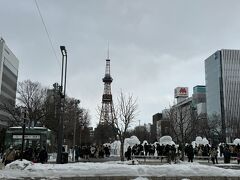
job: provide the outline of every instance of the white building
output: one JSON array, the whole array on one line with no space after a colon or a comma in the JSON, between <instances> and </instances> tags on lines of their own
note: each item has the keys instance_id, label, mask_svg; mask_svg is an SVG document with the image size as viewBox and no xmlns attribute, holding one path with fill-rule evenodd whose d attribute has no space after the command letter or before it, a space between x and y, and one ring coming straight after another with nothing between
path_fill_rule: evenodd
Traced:
<instances>
[{"instance_id":1,"label":"white building","mask_svg":"<svg viewBox=\"0 0 240 180\"><path fill-rule=\"evenodd\" d=\"M17 83L18 73L19 61L9 48L7 46L3 38L0 37L0 103L3 104L7 104L13 107L15 106L16 97ZM8 125L8 114L5 112L0 110L0 127L3 127Z\"/></svg>"}]
</instances>

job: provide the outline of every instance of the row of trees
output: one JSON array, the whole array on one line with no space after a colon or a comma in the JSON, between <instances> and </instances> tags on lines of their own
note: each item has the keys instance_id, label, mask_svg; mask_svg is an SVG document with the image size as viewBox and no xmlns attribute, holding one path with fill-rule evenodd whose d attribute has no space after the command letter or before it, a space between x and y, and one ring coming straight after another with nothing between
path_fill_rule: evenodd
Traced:
<instances>
[{"instance_id":1,"label":"row of trees","mask_svg":"<svg viewBox=\"0 0 240 180\"><path fill-rule=\"evenodd\" d=\"M22 125L22 108L23 106L27 114L28 120L28 126L44 126L50 129L57 134L58 130L58 125L59 115L58 111L60 107L60 99L59 95L54 88L52 89L48 89L44 87L38 82L34 82L30 80L26 80L22 82L19 82L17 92L17 102L15 106L7 102L7 101L1 104L0 109L10 114L9 118L10 126L17 126ZM122 144L121 149L121 157L123 160L124 156L123 147L124 139L132 134L129 130L137 114L137 101L132 95L126 96L122 93L121 93L118 99L118 102L115 107L116 111L115 117L114 124L108 124L108 127L99 125L94 134L96 143L103 142L104 137L101 134L104 132L114 132L111 134L107 134L106 138L112 137L112 140L119 139ZM89 144L94 142L90 140L90 134L89 130L90 118L89 111L85 109L78 106L79 100L74 98L66 97L65 105L64 124L64 139L70 142L73 142L74 134L74 130L76 135L75 139L76 145L80 145L82 141ZM140 136L141 132L138 131Z\"/></svg>"},{"instance_id":2,"label":"row of trees","mask_svg":"<svg viewBox=\"0 0 240 180\"><path fill-rule=\"evenodd\" d=\"M58 128L58 121L59 119L57 110L60 106L60 99L53 89L48 89L44 87L38 82L34 82L30 80L26 80L20 83L19 81L17 92L17 102L15 106L14 106L7 101L2 102L0 108L1 110L6 112L9 114L8 119L10 126L17 126L22 125L22 114L21 110L24 108L27 114L28 119L27 126L44 126L52 130L52 132L57 134ZM76 134L82 132L82 138L84 139L89 138L89 132L86 136L86 132L88 129L90 122L90 116L88 110L78 107L79 102L80 101L74 98L66 97L64 123L64 139L71 140L70 142L72 143L74 128L76 128ZM76 136L76 143L80 142L79 136Z\"/></svg>"},{"instance_id":3,"label":"row of trees","mask_svg":"<svg viewBox=\"0 0 240 180\"><path fill-rule=\"evenodd\" d=\"M186 104L181 106L177 106L175 105L169 108L168 113L167 115L170 122L169 134L172 136L173 140L184 148L186 143L190 143L195 140L196 137L199 136L205 137L210 140L210 144L216 145L221 142L225 142L221 119L218 115L214 115L209 119L206 114L198 114L196 110L192 105L191 102L190 104ZM181 157L184 157L183 153Z\"/></svg>"}]
</instances>

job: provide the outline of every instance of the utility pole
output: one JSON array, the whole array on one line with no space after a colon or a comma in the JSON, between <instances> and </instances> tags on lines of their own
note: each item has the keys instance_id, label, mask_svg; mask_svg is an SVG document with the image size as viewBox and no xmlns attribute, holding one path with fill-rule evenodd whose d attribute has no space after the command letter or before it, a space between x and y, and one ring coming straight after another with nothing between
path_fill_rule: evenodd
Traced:
<instances>
[{"instance_id":1,"label":"utility pole","mask_svg":"<svg viewBox=\"0 0 240 180\"><path fill-rule=\"evenodd\" d=\"M73 148L72 157L72 161L75 161L75 152L76 154L75 150L76 151L75 147L76 141L75 143L76 139L76 122L78 119L78 115L76 111L77 111L78 104L80 103L80 100L75 100L75 110L74 123L74 127L73 142Z\"/></svg>"},{"instance_id":2,"label":"utility pole","mask_svg":"<svg viewBox=\"0 0 240 180\"><path fill-rule=\"evenodd\" d=\"M26 124L26 120L27 116L26 109L25 107L22 108L23 112L22 111L23 115L23 119L22 134L22 139L21 154L21 162L23 158L24 145L25 141L25 134Z\"/></svg>"},{"instance_id":3,"label":"utility pole","mask_svg":"<svg viewBox=\"0 0 240 180\"><path fill-rule=\"evenodd\" d=\"M59 164L63 163L62 160L62 156L63 138L63 126L64 118L65 108L65 104L66 86L67 68L67 52L65 46L60 46L60 48L62 55L62 63L61 80L61 84L58 89L59 89L60 101L60 115L58 127L58 145L57 158L57 162L55 163Z\"/></svg>"}]
</instances>

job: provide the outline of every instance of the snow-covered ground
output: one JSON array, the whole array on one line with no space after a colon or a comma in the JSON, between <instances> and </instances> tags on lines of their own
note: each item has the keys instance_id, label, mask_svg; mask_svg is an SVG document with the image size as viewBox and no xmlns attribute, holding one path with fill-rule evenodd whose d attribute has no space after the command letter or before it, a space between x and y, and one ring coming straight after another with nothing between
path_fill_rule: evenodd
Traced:
<instances>
[{"instance_id":1,"label":"snow-covered ground","mask_svg":"<svg viewBox=\"0 0 240 180\"><path fill-rule=\"evenodd\" d=\"M189 163L183 162L176 164L150 165L132 165L132 161L126 162L118 162L120 161L101 163L80 163L58 164L47 164L33 163L25 160L21 161L18 160L8 165L2 170L0 170L0 179L2 178L9 179L7 178L15 179L27 177L40 177L49 178L72 177L79 177L108 176L123 176L144 177L157 176L155 177L166 176L178 176L182 177L197 176L221 176L240 177L240 170L227 169L219 168L214 166L204 165L197 163Z\"/></svg>"}]
</instances>

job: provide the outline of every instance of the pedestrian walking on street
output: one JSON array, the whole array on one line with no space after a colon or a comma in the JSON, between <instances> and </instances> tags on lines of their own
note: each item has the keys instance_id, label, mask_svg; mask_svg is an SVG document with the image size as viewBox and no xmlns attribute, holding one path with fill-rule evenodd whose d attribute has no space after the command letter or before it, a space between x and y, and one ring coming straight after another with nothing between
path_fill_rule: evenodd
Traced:
<instances>
[{"instance_id":1,"label":"pedestrian walking on street","mask_svg":"<svg viewBox=\"0 0 240 180\"><path fill-rule=\"evenodd\" d=\"M217 158L218 152L216 148L212 147L210 151L210 156L213 163L214 164L218 164L218 159Z\"/></svg>"},{"instance_id":2,"label":"pedestrian walking on street","mask_svg":"<svg viewBox=\"0 0 240 180\"><path fill-rule=\"evenodd\" d=\"M40 163L42 163L42 164L47 162L48 160L48 154L45 147L43 147L39 154L39 158L38 158Z\"/></svg>"},{"instance_id":3,"label":"pedestrian walking on street","mask_svg":"<svg viewBox=\"0 0 240 180\"><path fill-rule=\"evenodd\" d=\"M10 163L14 161L15 159L16 154L15 150L12 145L8 148L10 149L7 149L3 156L3 158L2 162L3 162L5 166Z\"/></svg>"}]
</instances>

